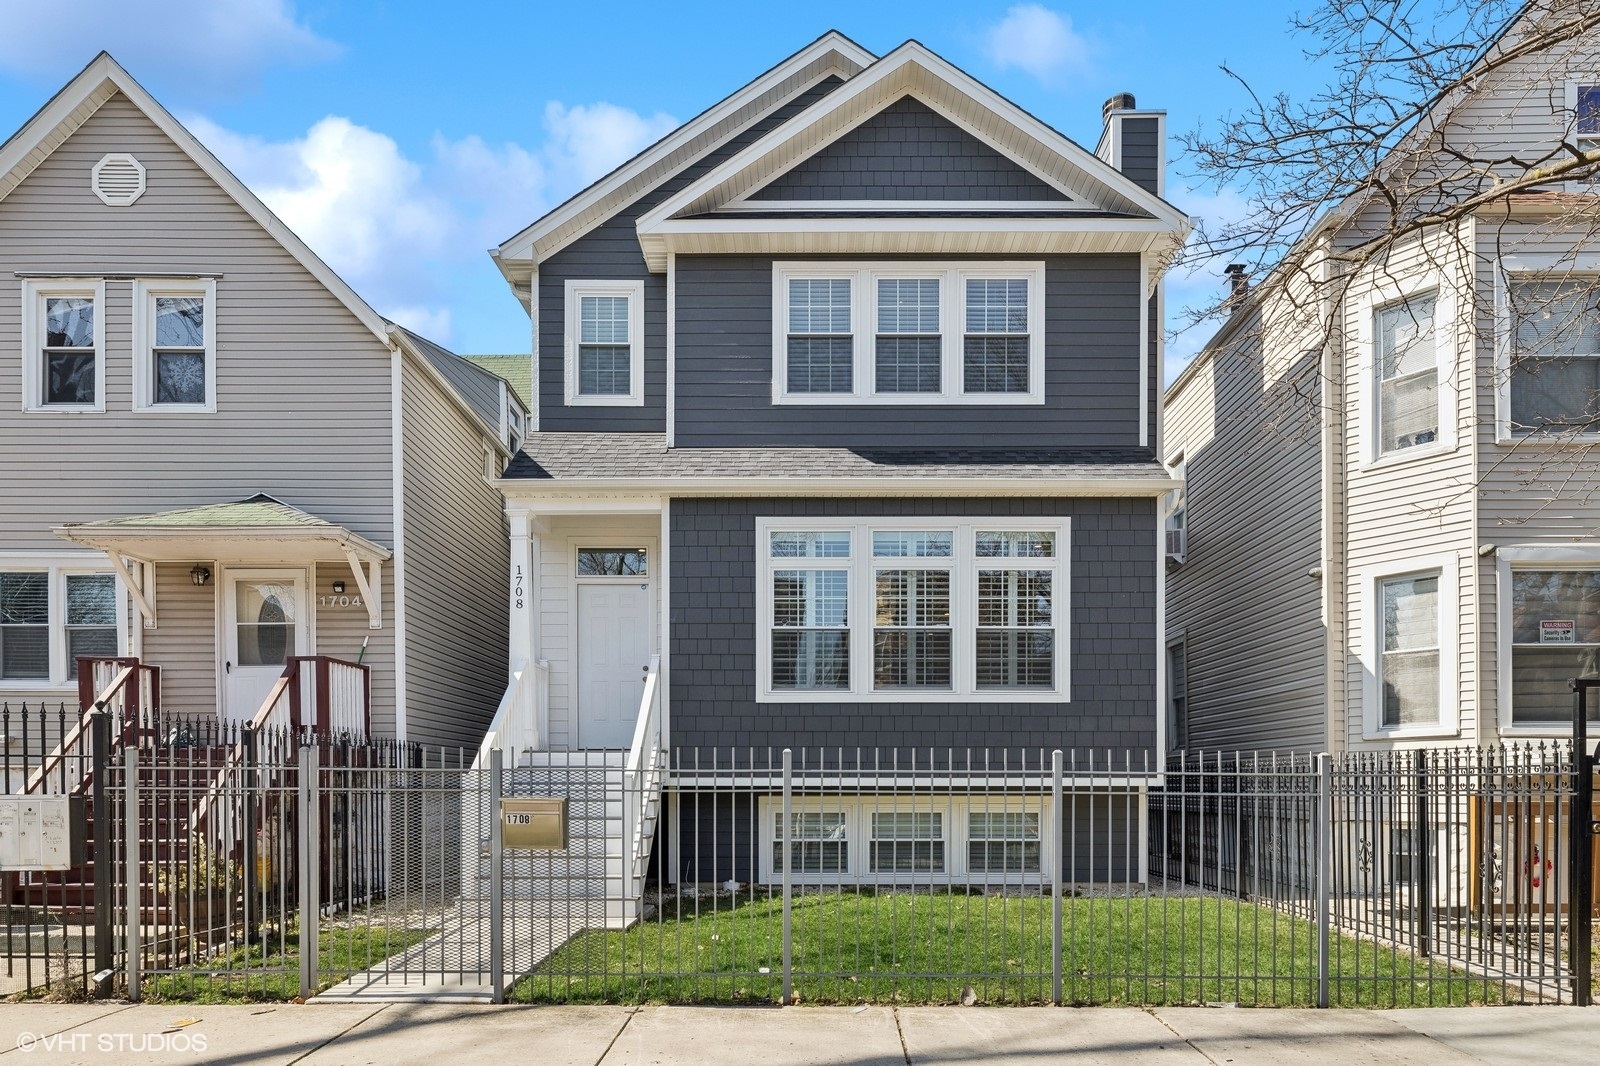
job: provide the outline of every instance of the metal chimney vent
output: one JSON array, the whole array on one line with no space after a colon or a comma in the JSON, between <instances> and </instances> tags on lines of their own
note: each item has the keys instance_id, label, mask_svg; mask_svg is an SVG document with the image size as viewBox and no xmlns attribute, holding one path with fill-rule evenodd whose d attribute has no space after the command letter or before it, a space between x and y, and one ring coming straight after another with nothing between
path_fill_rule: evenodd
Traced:
<instances>
[{"instance_id":1,"label":"metal chimney vent","mask_svg":"<svg viewBox=\"0 0 1600 1066\"><path fill-rule=\"evenodd\" d=\"M93 166L91 182L92 189L101 201L109 206L130 206L146 191L146 171L144 166L129 153L112 153L104 156Z\"/></svg>"}]
</instances>

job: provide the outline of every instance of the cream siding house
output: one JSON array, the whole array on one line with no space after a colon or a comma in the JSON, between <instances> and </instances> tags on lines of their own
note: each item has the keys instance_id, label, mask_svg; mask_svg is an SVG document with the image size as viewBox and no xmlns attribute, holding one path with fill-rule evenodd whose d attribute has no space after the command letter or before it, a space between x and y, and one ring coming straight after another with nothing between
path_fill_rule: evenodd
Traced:
<instances>
[{"instance_id":1,"label":"cream siding house","mask_svg":"<svg viewBox=\"0 0 1600 1066\"><path fill-rule=\"evenodd\" d=\"M1599 199L1593 186L1561 184L1523 194L1397 243L1385 258L1343 278L1337 306L1317 305L1339 286L1312 286L1297 294L1336 325L1327 344L1284 330L1285 283L1274 277L1239 303L1234 315L1166 394L1167 462L1181 463L1186 485L1181 516L1169 520L1183 551L1168 561L1169 636L1185 670L1168 709L1190 749L1385 748L1569 735L1572 676L1595 673L1600 642L1600 497L1592 417L1600 398L1600 312L1594 297L1600 270ZM1440 136L1469 155L1541 158L1567 144L1600 145L1600 41L1592 34L1492 70L1478 80L1470 97L1439 104ZM1332 250L1355 248L1370 235L1367 212L1338 211L1312 238Z\"/></svg>"},{"instance_id":2,"label":"cream siding house","mask_svg":"<svg viewBox=\"0 0 1600 1066\"><path fill-rule=\"evenodd\" d=\"M505 532L499 494L487 481L519 441L523 407L500 379L380 318L108 55L101 54L0 149L0 554L0 704L73 703L77 655L132 655L161 668L164 711L247 722L291 655L327 655L370 667L372 732L424 741L476 742L493 709L505 676Z\"/></svg>"}]
</instances>

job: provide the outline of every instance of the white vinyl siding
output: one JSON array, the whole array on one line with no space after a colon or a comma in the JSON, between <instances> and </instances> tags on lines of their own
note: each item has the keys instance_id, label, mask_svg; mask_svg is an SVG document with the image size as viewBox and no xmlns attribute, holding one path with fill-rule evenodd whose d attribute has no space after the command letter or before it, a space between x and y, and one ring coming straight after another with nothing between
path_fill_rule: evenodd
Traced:
<instances>
[{"instance_id":1,"label":"white vinyl siding","mask_svg":"<svg viewBox=\"0 0 1600 1066\"><path fill-rule=\"evenodd\" d=\"M592 281L568 280L565 289L565 396L567 405L643 406L644 300L644 281Z\"/></svg>"},{"instance_id":2,"label":"white vinyl siding","mask_svg":"<svg viewBox=\"0 0 1600 1066\"><path fill-rule=\"evenodd\" d=\"M821 263L784 262L773 265L773 403L957 404L1036 404L1044 402L1044 307L1045 271L1043 262L973 262Z\"/></svg>"},{"instance_id":3,"label":"white vinyl siding","mask_svg":"<svg viewBox=\"0 0 1600 1066\"><path fill-rule=\"evenodd\" d=\"M169 413L208 413L216 411L216 281L206 279L193 282L136 281L133 288L133 404L135 410L159 409Z\"/></svg>"},{"instance_id":4,"label":"white vinyl siding","mask_svg":"<svg viewBox=\"0 0 1600 1066\"><path fill-rule=\"evenodd\" d=\"M757 520L758 702L920 699L924 700L1065 701L1068 693L1067 634L1069 523L1063 519Z\"/></svg>"}]
</instances>

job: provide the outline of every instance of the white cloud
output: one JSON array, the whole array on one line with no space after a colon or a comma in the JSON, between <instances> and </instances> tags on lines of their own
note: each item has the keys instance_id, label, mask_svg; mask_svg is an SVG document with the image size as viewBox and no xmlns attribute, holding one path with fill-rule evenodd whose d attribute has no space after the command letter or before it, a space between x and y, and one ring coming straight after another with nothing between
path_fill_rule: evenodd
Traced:
<instances>
[{"instance_id":1,"label":"white cloud","mask_svg":"<svg viewBox=\"0 0 1600 1066\"><path fill-rule=\"evenodd\" d=\"M334 115L319 120L299 139L274 141L230 131L200 116L185 119L189 128L319 255L381 313L442 342L450 343L453 323L448 301L464 267L483 263L486 248L505 239L571 193L608 170L676 124L668 115L643 116L604 102L567 108L555 103L546 108L546 141L534 150L513 143L491 144L475 134L455 141L436 134L425 157L413 160L391 137Z\"/></svg>"},{"instance_id":2,"label":"white cloud","mask_svg":"<svg viewBox=\"0 0 1600 1066\"><path fill-rule=\"evenodd\" d=\"M1063 75L1084 69L1089 60L1089 44L1085 37L1074 30L1070 19L1038 4L1022 4L1011 7L1001 21L989 29L986 36L986 52L992 62L1001 70L1016 67L1047 83L1055 82Z\"/></svg>"},{"instance_id":3,"label":"white cloud","mask_svg":"<svg viewBox=\"0 0 1600 1066\"><path fill-rule=\"evenodd\" d=\"M291 0L41 0L32 3L7 3L0 35L0 69L31 77L61 79L89 61L97 48L104 48L137 73L144 70L159 79L164 72L180 72L183 92L233 93L251 85L265 67L278 63L312 63L333 57L340 46L319 36L298 18Z\"/></svg>"},{"instance_id":4,"label":"white cloud","mask_svg":"<svg viewBox=\"0 0 1600 1066\"><path fill-rule=\"evenodd\" d=\"M1166 365L1167 385L1192 361L1221 324L1213 313L1226 297L1229 282L1224 272L1226 262L1211 259L1188 266L1179 265L1168 274L1166 293L1168 329L1175 331L1168 342ZM1209 232L1216 233L1250 213L1247 202L1231 190L1211 192L1180 188L1171 193L1172 202L1204 225Z\"/></svg>"}]
</instances>

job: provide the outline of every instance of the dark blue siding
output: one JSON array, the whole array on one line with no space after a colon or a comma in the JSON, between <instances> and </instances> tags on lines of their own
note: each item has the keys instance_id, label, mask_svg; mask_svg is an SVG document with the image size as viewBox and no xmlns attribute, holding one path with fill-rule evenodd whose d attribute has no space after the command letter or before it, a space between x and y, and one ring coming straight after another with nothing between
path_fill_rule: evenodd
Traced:
<instances>
[{"instance_id":1,"label":"dark blue siding","mask_svg":"<svg viewBox=\"0 0 1600 1066\"><path fill-rule=\"evenodd\" d=\"M1138 447L1139 404L1150 401L1139 394L1139 323L1141 287L1138 256L1086 255L1047 258L1046 293L1046 402L1042 405L905 405L773 406L772 401L772 259L737 256L678 257L677 263L677 445L682 446L965 446Z\"/></svg>"},{"instance_id":2,"label":"dark blue siding","mask_svg":"<svg viewBox=\"0 0 1600 1066\"><path fill-rule=\"evenodd\" d=\"M749 196L753 200L895 200L1066 201L1069 197L910 96L899 100Z\"/></svg>"},{"instance_id":3,"label":"dark blue siding","mask_svg":"<svg viewBox=\"0 0 1600 1066\"><path fill-rule=\"evenodd\" d=\"M666 363L666 283L664 275L652 274L645 265L635 229L636 218L842 83L839 78L829 78L787 103L669 179L606 222L540 263L538 279L539 317L539 387L540 429L555 431L663 432L665 428ZM565 284L567 280L643 279L645 295L644 407L566 407L564 403L564 344Z\"/></svg>"},{"instance_id":4,"label":"dark blue siding","mask_svg":"<svg viewBox=\"0 0 1600 1066\"><path fill-rule=\"evenodd\" d=\"M1156 723L1155 680L1157 667L1155 546L1158 520L1152 499L991 498L987 499L674 499L671 503L670 673L672 746L682 748L880 747L904 752L972 748L1048 751L1054 747L1142 752L1154 748ZM1067 515L1073 520L1068 626L1072 699L1069 703L755 703L756 575L755 519L759 516L990 516Z\"/></svg>"},{"instance_id":5,"label":"dark blue siding","mask_svg":"<svg viewBox=\"0 0 1600 1066\"><path fill-rule=\"evenodd\" d=\"M1150 192L1155 193L1159 190L1160 147L1158 143L1161 121L1154 117L1128 117L1123 119L1121 143L1122 161L1122 172L1129 178Z\"/></svg>"}]
</instances>

